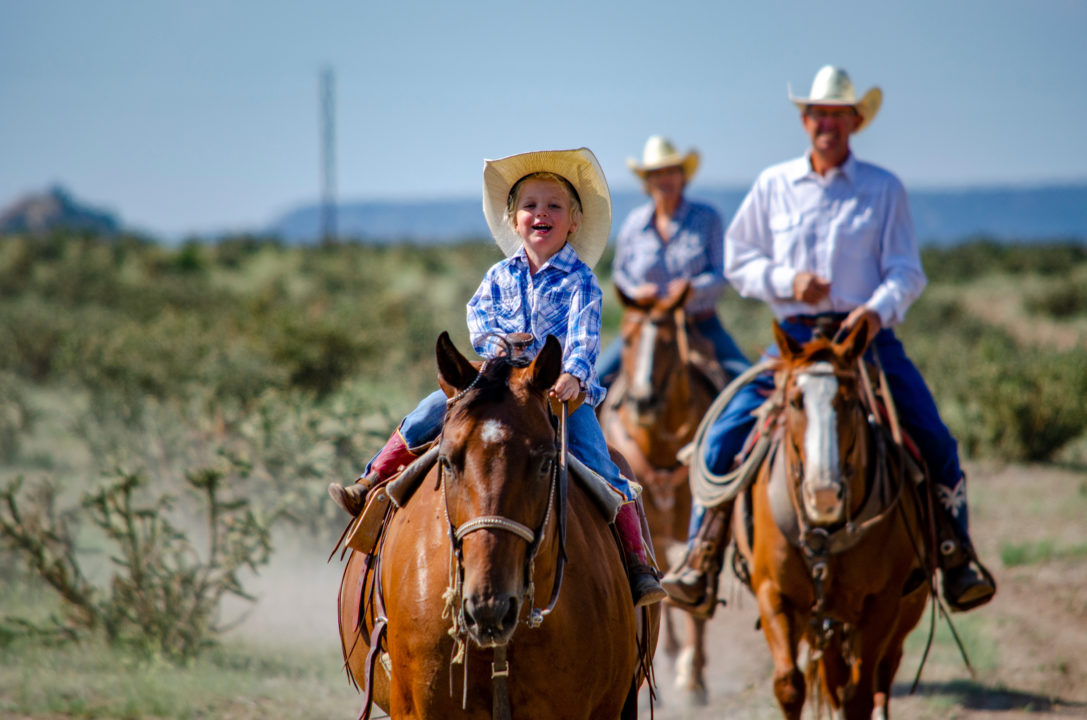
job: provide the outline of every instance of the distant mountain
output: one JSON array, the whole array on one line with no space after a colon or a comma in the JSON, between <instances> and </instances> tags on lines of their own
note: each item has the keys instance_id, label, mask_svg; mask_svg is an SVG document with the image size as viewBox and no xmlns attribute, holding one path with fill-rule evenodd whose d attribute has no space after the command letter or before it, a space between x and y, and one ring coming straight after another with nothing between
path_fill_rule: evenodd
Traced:
<instances>
[{"instance_id":1,"label":"distant mountain","mask_svg":"<svg viewBox=\"0 0 1087 720\"><path fill-rule=\"evenodd\" d=\"M1087 182L1034 187L992 187L914 190L910 192L910 205L917 235L922 244L952 244L967 238L980 235L1007 241L1060 239L1087 240ZM428 201L372 201L345 203L338 206L337 224L339 236L377 242L411 241L425 243L442 243L489 236L478 198ZM269 227L268 231L292 242L314 242L319 236L320 207L310 204L287 213ZM740 204L748 188L706 188L695 186L690 193L690 198L712 203L728 221ZM618 191L613 194L613 234L631 209L646 201L645 195L632 191Z\"/></svg>"},{"instance_id":2,"label":"distant mountain","mask_svg":"<svg viewBox=\"0 0 1087 720\"><path fill-rule=\"evenodd\" d=\"M117 235L121 230L121 224L114 215L79 202L64 188L57 186L43 192L26 195L0 212L0 233L35 233L46 232L56 229L69 229L84 230L106 235Z\"/></svg>"}]
</instances>

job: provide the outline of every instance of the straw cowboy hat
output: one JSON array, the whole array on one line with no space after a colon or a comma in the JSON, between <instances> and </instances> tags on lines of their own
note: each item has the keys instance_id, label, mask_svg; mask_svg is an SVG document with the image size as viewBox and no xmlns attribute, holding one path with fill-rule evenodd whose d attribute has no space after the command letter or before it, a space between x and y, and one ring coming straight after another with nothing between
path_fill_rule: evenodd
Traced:
<instances>
[{"instance_id":1,"label":"straw cowboy hat","mask_svg":"<svg viewBox=\"0 0 1087 720\"><path fill-rule=\"evenodd\" d=\"M509 195L516 182L527 175L538 172L550 172L565 178L573 186L580 200L582 215L578 229L568 239L582 261L591 268L600 259L609 238L611 223L611 202L610 193L602 168L593 153L587 147L569 150L543 151L525 153L494 160L485 160L483 180L483 211L492 234L499 247L508 258L513 255L522 247L522 241L506 218L506 208Z\"/></svg>"},{"instance_id":2,"label":"straw cowboy hat","mask_svg":"<svg viewBox=\"0 0 1087 720\"><path fill-rule=\"evenodd\" d=\"M810 105L853 106L860 116L860 121L853 133L859 132L874 119L880 108L882 101L882 90L875 86L869 89L858 102L853 83L844 69L828 65L821 68L816 74L813 80L809 97L797 97L792 95L791 86L787 86L789 99L803 111Z\"/></svg>"},{"instance_id":3,"label":"straw cowboy hat","mask_svg":"<svg viewBox=\"0 0 1087 720\"><path fill-rule=\"evenodd\" d=\"M699 163L699 153L692 149L684 155L679 154L670 140L661 136L652 136L647 140L643 153L642 161L640 165L634 158L627 158L627 166L644 181L650 171L677 166L683 168L685 179L689 182L697 170Z\"/></svg>"}]
</instances>

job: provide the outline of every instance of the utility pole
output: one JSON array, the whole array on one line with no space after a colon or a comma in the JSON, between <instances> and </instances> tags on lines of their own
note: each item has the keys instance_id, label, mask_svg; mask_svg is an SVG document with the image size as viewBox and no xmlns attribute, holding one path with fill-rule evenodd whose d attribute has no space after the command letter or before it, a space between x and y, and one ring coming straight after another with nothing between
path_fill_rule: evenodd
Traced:
<instances>
[{"instance_id":1,"label":"utility pole","mask_svg":"<svg viewBox=\"0 0 1087 720\"><path fill-rule=\"evenodd\" d=\"M321 72L320 92L322 157L322 188L320 226L322 243L328 245L336 242L337 235L336 224L335 175L335 114L334 77L332 68L326 65Z\"/></svg>"}]
</instances>

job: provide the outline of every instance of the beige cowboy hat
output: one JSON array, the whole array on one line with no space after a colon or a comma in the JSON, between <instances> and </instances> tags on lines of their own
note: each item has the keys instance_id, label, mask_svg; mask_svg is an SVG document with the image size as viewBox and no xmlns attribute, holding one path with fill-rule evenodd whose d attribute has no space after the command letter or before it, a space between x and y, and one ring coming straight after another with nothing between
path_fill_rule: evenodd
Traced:
<instances>
[{"instance_id":1,"label":"beige cowboy hat","mask_svg":"<svg viewBox=\"0 0 1087 720\"><path fill-rule=\"evenodd\" d=\"M647 140L644 150L641 163L633 158L627 158L627 166L644 181L650 171L671 167L680 167L684 170L685 179L689 182L697 170L699 163L699 153L692 149L683 155L679 154L670 140L661 136L654 135Z\"/></svg>"},{"instance_id":2,"label":"beige cowboy hat","mask_svg":"<svg viewBox=\"0 0 1087 720\"><path fill-rule=\"evenodd\" d=\"M857 101L854 85L845 70L827 64L817 72L813 80L809 97L797 97L792 94L791 86L787 86L789 99L804 111L808 105L824 105L853 106L861 118L853 133L859 132L874 119L880 108L882 101L882 90L875 85L867 91L861 99Z\"/></svg>"},{"instance_id":3,"label":"beige cowboy hat","mask_svg":"<svg viewBox=\"0 0 1087 720\"><path fill-rule=\"evenodd\" d=\"M591 268L600 259L609 238L611 223L611 203L610 192L602 169L594 154L587 147L569 150L543 151L525 153L494 160L485 160L483 179L483 211L492 235L499 247L508 258L513 255L522 247L522 241L506 218L506 208L509 195L516 182L527 175L538 172L551 172L568 180L577 193L581 204L582 216L578 229L570 235L568 242L573 246L581 260Z\"/></svg>"}]
</instances>

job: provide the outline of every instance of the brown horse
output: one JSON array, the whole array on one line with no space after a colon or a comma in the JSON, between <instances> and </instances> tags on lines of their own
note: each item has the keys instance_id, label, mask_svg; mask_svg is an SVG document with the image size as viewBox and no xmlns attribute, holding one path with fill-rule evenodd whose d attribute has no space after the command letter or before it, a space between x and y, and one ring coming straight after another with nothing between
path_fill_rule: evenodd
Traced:
<instances>
[{"instance_id":1,"label":"brown horse","mask_svg":"<svg viewBox=\"0 0 1087 720\"><path fill-rule=\"evenodd\" d=\"M517 718L616 718L636 712L637 690L641 678L636 616L620 550L602 513L578 483L564 484L559 440L545 395L561 371L561 346L551 337L531 364L519 368L501 358L487 362L480 371L458 352L444 332L436 344L440 385L450 398L436 463L407 502L392 514L376 557L353 551L347 565L339 596L341 636L349 672L365 687L367 650L372 642L385 650L371 672L374 700L394 718L489 718L502 716L501 707ZM652 631L660 613L641 616ZM372 629L387 620L384 643ZM377 602L365 602L377 577Z\"/></svg>"},{"instance_id":2,"label":"brown horse","mask_svg":"<svg viewBox=\"0 0 1087 720\"><path fill-rule=\"evenodd\" d=\"M861 399L874 396L859 364L868 339L868 322L862 322L840 343L819 337L802 346L774 325L774 334L781 353L773 399L780 411L777 428L782 440L761 467L749 498L754 530L746 530L743 503L738 503L733 525L739 552L750 570L750 583L758 603L761 623L774 661L774 693L786 718L799 719L807 686L819 680L818 699L849 719L887 718L892 681L901 659L903 642L922 615L931 580L931 548L919 516L921 503L905 470L905 459ZM797 667L798 644L803 639L809 647L808 683Z\"/></svg>"},{"instance_id":3,"label":"brown horse","mask_svg":"<svg viewBox=\"0 0 1087 720\"><path fill-rule=\"evenodd\" d=\"M623 349L620 373L599 413L607 442L623 454L644 486L643 502L654 546L663 560L670 545L687 540L691 498L687 466L676 459L680 449L689 443L717 391L712 381L692 363L692 339L683 307L690 289L686 284L664 298L636 301L618 293L625 310L620 327ZM685 613L687 629L685 647L677 662L677 686L692 693L696 702L705 700L704 620ZM666 651L673 657L680 648L672 613L665 613Z\"/></svg>"}]
</instances>

